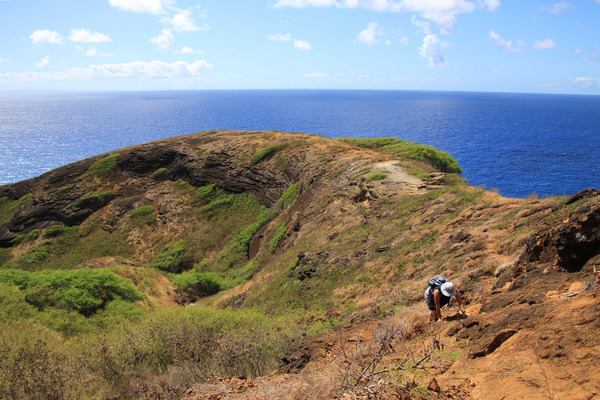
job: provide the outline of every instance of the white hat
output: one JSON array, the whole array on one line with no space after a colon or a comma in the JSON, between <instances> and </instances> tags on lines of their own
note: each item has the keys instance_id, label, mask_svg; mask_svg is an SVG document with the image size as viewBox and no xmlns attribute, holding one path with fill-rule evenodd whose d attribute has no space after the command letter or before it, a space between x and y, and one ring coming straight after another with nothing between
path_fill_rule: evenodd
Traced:
<instances>
[{"instance_id":1,"label":"white hat","mask_svg":"<svg viewBox=\"0 0 600 400\"><path fill-rule=\"evenodd\" d=\"M443 284L442 284L440 288L442 294L448 297L452 297L456 295L457 293L455 289L454 284L451 282L447 282Z\"/></svg>"}]
</instances>

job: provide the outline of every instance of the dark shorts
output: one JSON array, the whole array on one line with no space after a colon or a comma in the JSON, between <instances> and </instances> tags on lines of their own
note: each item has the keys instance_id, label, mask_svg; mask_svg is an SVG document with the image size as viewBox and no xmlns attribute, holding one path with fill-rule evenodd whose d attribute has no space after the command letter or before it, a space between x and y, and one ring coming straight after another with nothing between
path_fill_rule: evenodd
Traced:
<instances>
[{"instance_id":1,"label":"dark shorts","mask_svg":"<svg viewBox=\"0 0 600 400\"><path fill-rule=\"evenodd\" d=\"M433 289L430 289L427 298L427 303L429 310L434 311L436 310L435 302L434 297L434 292L437 288ZM441 296L440 301L440 308L441 308L448 304L451 298L444 295L440 292Z\"/></svg>"}]
</instances>

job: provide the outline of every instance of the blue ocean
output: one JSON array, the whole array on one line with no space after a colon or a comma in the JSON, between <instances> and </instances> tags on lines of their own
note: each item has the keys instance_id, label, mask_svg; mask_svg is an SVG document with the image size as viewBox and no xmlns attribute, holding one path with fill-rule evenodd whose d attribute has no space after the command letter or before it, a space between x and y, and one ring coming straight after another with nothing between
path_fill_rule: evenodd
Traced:
<instances>
[{"instance_id":1,"label":"blue ocean","mask_svg":"<svg viewBox=\"0 0 600 400\"><path fill-rule=\"evenodd\" d=\"M436 147L453 155L464 170L463 175L470 184L498 190L503 196L518 197L572 194L587 188L600 188L600 163L596 154L600 146L600 96L453 92L334 90L236 90L232 91L184 91L47 94L0 94L0 185L33 177L65 164L123 147L169 137L213 129L272 130L318 134L328 137L394 137Z\"/></svg>"}]
</instances>

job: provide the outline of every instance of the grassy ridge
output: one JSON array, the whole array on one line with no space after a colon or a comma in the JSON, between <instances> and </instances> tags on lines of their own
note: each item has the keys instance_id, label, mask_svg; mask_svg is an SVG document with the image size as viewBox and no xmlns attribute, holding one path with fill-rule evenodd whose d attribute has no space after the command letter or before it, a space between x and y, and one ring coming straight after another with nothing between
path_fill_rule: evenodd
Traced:
<instances>
[{"instance_id":1,"label":"grassy ridge","mask_svg":"<svg viewBox=\"0 0 600 400\"><path fill-rule=\"evenodd\" d=\"M359 146L373 149L395 155L395 156L422 161L426 161L443 172L454 173L462 173L463 171L454 158L450 155L431 146L419 144L394 138L370 138L366 139L358 138L337 138L337 140Z\"/></svg>"},{"instance_id":2,"label":"grassy ridge","mask_svg":"<svg viewBox=\"0 0 600 400\"><path fill-rule=\"evenodd\" d=\"M377 289L377 278L365 272L366 256L387 243L390 235L370 220L360 205L348 212L364 213L364 223L350 226L332 236L318 227L298 241L289 240L302 226L300 198L313 182L298 180L281 193L281 197L269 209L250 193L229 193L213 183L197 187L185 181L163 181L160 190L173 195L163 204L142 193L120 192L119 184L126 179L118 170L119 153L97 160L79 181L87 185L84 197L72 201L69 207L94 211L81 225L69 227L56 225L29 231L16 238L14 249L0 249L0 398L177 398L190 383L215 374L255 376L270 372L286 348L304 334L312 335L330 329L359 308L353 302L342 300L341 289L350 287L358 292ZM394 139L344 139L349 143L428 162L452 173L460 170L453 158L432 148ZM257 170L268 161L282 171L286 154L306 141L293 144L257 145L242 160ZM14 201L0 198L0 218L6 223L35 197L30 194ZM197 302L196 307L175 307L163 311L148 299L175 290L181 303ZM245 283L253 289L239 296L225 291L220 307L243 308L239 310L205 308L211 295ZM396 263L394 256L411 250L422 251L408 239L383 256ZM406 299L390 296L377 313L388 314ZM387 221L386 226L408 225L408 216L399 212L403 205L396 203L393 214L399 221ZM156 183L173 174L163 167L148 176ZM316 257L300 260L299 253L306 251L331 257L327 260ZM250 260L249 256L251 243L262 244L263 251ZM332 203L327 193L317 200L325 206ZM317 236L329 237L326 245L315 245ZM420 199L411 212L430 201L429 197ZM335 150L342 154L346 146L335 142ZM327 152L321 160L333 159ZM401 279L401 269L392 278ZM366 179L382 179L379 174ZM249 282L257 274L260 279Z\"/></svg>"}]
</instances>

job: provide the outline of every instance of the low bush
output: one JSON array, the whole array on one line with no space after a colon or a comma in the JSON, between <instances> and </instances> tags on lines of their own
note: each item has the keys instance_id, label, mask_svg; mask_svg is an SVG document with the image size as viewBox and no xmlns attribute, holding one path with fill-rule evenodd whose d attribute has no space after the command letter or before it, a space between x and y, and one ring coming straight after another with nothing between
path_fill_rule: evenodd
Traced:
<instances>
[{"instance_id":1,"label":"low bush","mask_svg":"<svg viewBox=\"0 0 600 400\"><path fill-rule=\"evenodd\" d=\"M130 218L134 225L139 226L144 224L149 225L153 224L155 220L154 214L155 208L151 205L142 206L137 208L133 210L129 213Z\"/></svg>"},{"instance_id":2,"label":"low bush","mask_svg":"<svg viewBox=\"0 0 600 400\"><path fill-rule=\"evenodd\" d=\"M278 204L284 209L291 205L295 205L296 199L302 188L302 182L300 181L291 185L286 189L278 200Z\"/></svg>"},{"instance_id":3,"label":"low bush","mask_svg":"<svg viewBox=\"0 0 600 400\"><path fill-rule=\"evenodd\" d=\"M365 179L365 183L367 183L373 181L382 180L386 178L387 178L388 175L385 173L381 172L377 172L372 174Z\"/></svg>"},{"instance_id":4,"label":"low bush","mask_svg":"<svg viewBox=\"0 0 600 400\"><path fill-rule=\"evenodd\" d=\"M192 266L185 256L186 248L186 242L183 240L173 243L166 248L163 252L158 254L151 263L151 267L167 272L174 273L180 273L192 267Z\"/></svg>"},{"instance_id":5,"label":"low bush","mask_svg":"<svg viewBox=\"0 0 600 400\"><path fill-rule=\"evenodd\" d=\"M85 316L89 316L104 308L112 300L138 301L144 298L127 279L121 277L106 269L95 269L83 268L75 270L45 270L31 273L19 270L0 270L0 282L12 285L20 289L24 294L26 302L41 310L50 307L67 310L75 311Z\"/></svg>"},{"instance_id":6,"label":"low bush","mask_svg":"<svg viewBox=\"0 0 600 400\"><path fill-rule=\"evenodd\" d=\"M155 180L165 180L169 178L170 176L170 171L166 168L162 167L155 171L150 175L150 179Z\"/></svg>"},{"instance_id":7,"label":"low bush","mask_svg":"<svg viewBox=\"0 0 600 400\"><path fill-rule=\"evenodd\" d=\"M98 209L106 204L112 200L115 196L115 191L105 191L101 192L96 192L88 196L81 198L71 205L75 208L86 208L94 210Z\"/></svg>"},{"instance_id":8,"label":"low bush","mask_svg":"<svg viewBox=\"0 0 600 400\"><path fill-rule=\"evenodd\" d=\"M270 251L273 253L281 241L285 236L287 232L287 221L283 223L276 229L274 234L269 244Z\"/></svg>"},{"instance_id":9,"label":"low bush","mask_svg":"<svg viewBox=\"0 0 600 400\"><path fill-rule=\"evenodd\" d=\"M209 296L218 292L223 289L223 284L222 279L216 273L208 272L199 272L188 271L174 277L173 283L179 292L187 297L187 301L192 301L198 298Z\"/></svg>"},{"instance_id":10,"label":"low bush","mask_svg":"<svg viewBox=\"0 0 600 400\"><path fill-rule=\"evenodd\" d=\"M57 237L62 235L66 233L73 232L77 230L77 227L66 227L62 225L54 225L49 227L45 230L42 237L47 239Z\"/></svg>"},{"instance_id":11,"label":"low bush","mask_svg":"<svg viewBox=\"0 0 600 400\"><path fill-rule=\"evenodd\" d=\"M88 168L87 175L95 176L101 178L107 178L113 174L116 168L117 164L117 159L120 155L119 153L115 153L101 159L97 161Z\"/></svg>"},{"instance_id":12,"label":"low bush","mask_svg":"<svg viewBox=\"0 0 600 400\"><path fill-rule=\"evenodd\" d=\"M251 165L255 165L262 161L266 160L270 158L279 151L286 147L284 145L272 145L264 148L252 155L250 159Z\"/></svg>"}]
</instances>

